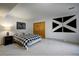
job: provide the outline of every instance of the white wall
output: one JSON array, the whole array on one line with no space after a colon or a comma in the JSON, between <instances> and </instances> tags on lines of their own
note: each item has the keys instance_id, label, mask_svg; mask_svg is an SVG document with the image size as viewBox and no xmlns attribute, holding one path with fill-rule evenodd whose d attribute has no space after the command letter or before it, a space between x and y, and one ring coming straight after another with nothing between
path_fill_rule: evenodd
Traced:
<instances>
[{"instance_id":1,"label":"white wall","mask_svg":"<svg viewBox=\"0 0 79 59\"><path fill-rule=\"evenodd\" d=\"M71 13L67 13L54 16L52 14L52 17L41 17L39 20L39 17L35 18L31 19L33 20L28 21L29 25L30 25L29 28L31 31L30 33L34 32L33 31L33 23L38 22L45 21L45 30L46 28L45 32L46 38L54 38L60 40L68 41L73 42L75 42L79 43L79 12L69 12ZM74 15L76 15L77 23L77 29L76 33L67 33L59 32L61 33L53 32L52 25L52 19L54 18L68 16L76 14Z\"/></svg>"},{"instance_id":2,"label":"white wall","mask_svg":"<svg viewBox=\"0 0 79 59\"><path fill-rule=\"evenodd\" d=\"M3 42L3 37L6 36L5 26L7 25L11 25L10 28L10 32L9 30L10 35L12 35L17 32L18 33L23 32L27 32L27 30L26 30L28 26L27 25L27 21L23 19L21 19L11 16L8 15L7 17L2 19L1 17L0 20L1 18L0 25L0 44L4 43ZM16 22L22 22L26 23L26 29L24 30L17 30L16 27Z\"/></svg>"},{"instance_id":3,"label":"white wall","mask_svg":"<svg viewBox=\"0 0 79 59\"><path fill-rule=\"evenodd\" d=\"M47 21L46 19L46 38L55 38L59 40L60 39L66 41L71 41L78 42L79 40L79 35L78 37L79 33L78 31L79 31L79 30L77 31L77 33L70 33L58 32L60 33L56 32L53 32L52 25L52 20L51 18L49 22L49 18ZM77 29L79 29L79 26L78 27ZM77 20L79 21L78 18ZM78 24L77 23L77 25L78 25Z\"/></svg>"},{"instance_id":4,"label":"white wall","mask_svg":"<svg viewBox=\"0 0 79 59\"><path fill-rule=\"evenodd\" d=\"M57 19L57 17L61 17L73 15L76 15L77 23L77 29L76 33L67 33L59 32L61 33L55 32L53 32L52 27L52 19L55 18L55 17L50 18L52 17L46 18L46 38L55 38L59 40L70 41L71 42L75 42L79 43L79 12L77 10L76 12L75 11L65 14L60 14L60 16L56 16Z\"/></svg>"}]
</instances>

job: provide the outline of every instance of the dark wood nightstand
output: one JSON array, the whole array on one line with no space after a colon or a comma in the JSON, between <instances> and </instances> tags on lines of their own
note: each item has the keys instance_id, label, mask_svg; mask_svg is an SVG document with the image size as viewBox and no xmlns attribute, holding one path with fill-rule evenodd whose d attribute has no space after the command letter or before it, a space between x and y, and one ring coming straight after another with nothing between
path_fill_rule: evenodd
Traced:
<instances>
[{"instance_id":1,"label":"dark wood nightstand","mask_svg":"<svg viewBox=\"0 0 79 59\"><path fill-rule=\"evenodd\" d=\"M3 44L4 42L4 45L8 45L13 43L13 36L5 36L3 42L4 40Z\"/></svg>"}]
</instances>

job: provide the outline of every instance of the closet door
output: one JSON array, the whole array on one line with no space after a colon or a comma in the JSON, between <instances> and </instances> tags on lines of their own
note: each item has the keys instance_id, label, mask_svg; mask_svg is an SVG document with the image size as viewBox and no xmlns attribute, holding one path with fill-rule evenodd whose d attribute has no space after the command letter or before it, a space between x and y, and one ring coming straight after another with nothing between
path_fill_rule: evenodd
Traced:
<instances>
[{"instance_id":1,"label":"closet door","mask_svg":"<svg viewBox=\"0 0 79 59\"><path fill-rule=\"evenodd\" d=\"M45 22L36 22L38 23L34 23L33 26L33 33L36 34L37 34L43 38L45 38Z\"/></svg>"}]
</instances>

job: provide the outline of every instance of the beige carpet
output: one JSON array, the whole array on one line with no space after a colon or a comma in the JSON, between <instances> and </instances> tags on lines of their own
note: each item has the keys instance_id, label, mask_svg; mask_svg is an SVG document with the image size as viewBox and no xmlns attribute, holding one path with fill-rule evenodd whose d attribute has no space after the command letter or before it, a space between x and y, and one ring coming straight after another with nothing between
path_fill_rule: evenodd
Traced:
<instances>
[{"instance_id":1,"label":"beige carpet","mask_svg":"<svg viewBox=\"0 0 79 59\"><path fill-rule=\"evenodd\" d=\"M50 55L79 55L79 46L78 45L70 44L66 43L53 40L48 39L50 40L44 39L46 40L42 40L42 41L38 43L33 45L34 46L29 47L29 49L28 50L16 44L13 44L5 46L1 45L3 46L0 46L0 55L7 56L11 55L12 56L18 56L16 55L22 56L33 55L31 56L36 55L47 55L45 56Z\"/></svg>"}]
</instances>

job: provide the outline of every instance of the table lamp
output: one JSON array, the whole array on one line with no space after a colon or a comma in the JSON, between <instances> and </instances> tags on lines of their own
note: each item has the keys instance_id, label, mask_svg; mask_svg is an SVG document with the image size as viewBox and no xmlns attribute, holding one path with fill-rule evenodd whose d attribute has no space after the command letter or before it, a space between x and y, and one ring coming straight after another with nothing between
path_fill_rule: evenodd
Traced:
<instances>
[{"instance_id":1,"label":"table lamp","mask_svg":"<svg viewBox=\"0 0 79 59\"><path fill-rule=\"evenodd\" d=\"M6 35L7 36L11 35L9 33L11 29L10 27L5 27Z\"/></svg>"}]
</instances>

